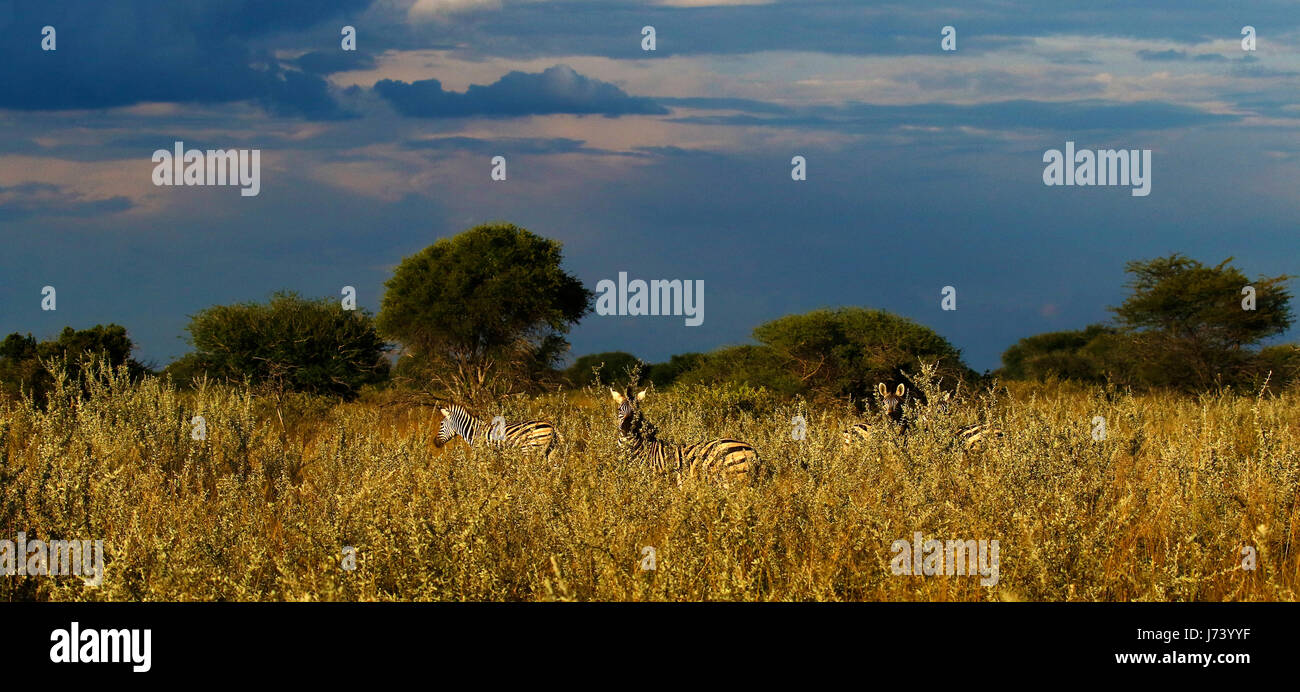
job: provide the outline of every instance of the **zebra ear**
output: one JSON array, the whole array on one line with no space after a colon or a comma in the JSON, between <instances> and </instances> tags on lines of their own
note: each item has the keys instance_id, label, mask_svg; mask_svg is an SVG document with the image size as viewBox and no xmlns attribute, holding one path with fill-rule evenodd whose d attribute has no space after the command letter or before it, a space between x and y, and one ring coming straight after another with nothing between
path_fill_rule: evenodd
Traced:
<instances>
[{"instance_id":1,"label":"zebra ear","mask_svg":"<svg viewBox=\"0 0 1300 692\"><path fill-rule=\"evenodd\" d=\"M883 397L888 395L888 389L886 385L881 381L878 385L878 390L879 394Z\"/></svg>"},{"instance_id":2,"label":"zebra ear","mask_svg":"<svg viewBox=\"0 0 1300 692\"><path fill-rule=\"evenodd\" d=\"M447 409L443 408L439 408L438 410L443 417L448 417L449 413Z\"/></svg>"},{"instance_id":3,"label":"zebra ear","mask_svg":"<svg viewBox=\"0 0 1300 692\"><path fill-rule=\"evenodd\" d=\"M621 404L624 400L623 394L622 395L612 388L610 388L611 395L616 402Z\"/></svg>"},{"instance_id":4,"label":"zebra ear","mask_svg":"<svg viewBox=\"0 0 1300 692\"><path fill-rule=\"evenodd\" d=\"M636 399L639 401L644 400L645 397L647 393L647 390L643 390L636 394Z\"/></svg>"},{"instance_id":5,"label":"zebra ear","mask_svg":"<svg viewBox=\"0 0 1300 692\"><path fill-rule=\"evenodd\" d=\"M905 392L905 388L904 384L900 383L896 389L895 396L899 397L903 396Z\"/></svg>"}]
</instances>

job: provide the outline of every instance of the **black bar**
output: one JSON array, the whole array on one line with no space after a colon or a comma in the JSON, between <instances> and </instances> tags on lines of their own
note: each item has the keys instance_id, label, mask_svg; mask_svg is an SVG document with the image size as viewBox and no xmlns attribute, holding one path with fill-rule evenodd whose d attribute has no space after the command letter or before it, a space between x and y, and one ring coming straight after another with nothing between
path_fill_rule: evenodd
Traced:
<instances>
[{"instance_id":1,"label":"black bar","mask_svg":"<svg viewBox=\"0 0 1300 692\"><path fill-rule=\"evenodd\" d=\"M640 675L666 675L665 665L701 667L700 675L726 680L772 681L774 676L843 674L883 684L879 671L905 671L918 689L947 688L1036 674L1040 683L1072 676L1201 678L1218 675L1247 680L1262 672L1282 672L1296 660L1298 604L1175 603L1083 604L1022 603L710 604L124 603L13 603L0 605L0 646L6 670L30 673L48 681L77 676L177 681L238 682L284 675L289 679L372 680L378 670L387 676L460 670L499 683L503 676L542 681L558 672L613 667L607 685L634 684ZM80 629L150 629L150 671L136 673L130 663L51 663L51 632L69 629L74 621ZM1248 654L1249 663L1116 663L1116 654ZM1178 639L1139 639L1138 631L1178 632ZM1231 632L1235 639L1207 641L1211 629ZM1200 638L1188 641L1187 630L1198 630Z\"/></svg>"}]
</instances>

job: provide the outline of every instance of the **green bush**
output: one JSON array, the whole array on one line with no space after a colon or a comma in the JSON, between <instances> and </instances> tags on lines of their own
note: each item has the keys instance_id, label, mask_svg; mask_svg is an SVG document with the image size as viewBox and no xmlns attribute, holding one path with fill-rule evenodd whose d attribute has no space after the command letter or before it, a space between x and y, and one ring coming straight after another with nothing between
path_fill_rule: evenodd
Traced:
<instances>
[{"instance_id":1,"label":"green bush","mask_svg":"<svg viewBox=\"0 0 1300 692\"><path fill-rule=\"evenodd\" d=\"M809 395L825 399L866 400L878 382L899 382L918 371L922 364L936 364L935 374L943 380L945 387L953 387L961 380L975 380L979 377L961 361L959 350L932 330L908 319L884 311L859 308L840 308L787 316L759 325L752 334L761 344L725 348L705 355L675 380L687 384L710 384L726 382L764 388L783 395Z\"/></svg>"},{"instance_id":2,"label":"green bush","mask_svg":"<svg viewBox=\"0 0 1300 692\"><path fill-rule=\"evenodd\" d=\"M1057 378L1085 382L1101 382L1105 380L1105 367L1096 354L1102 343L1093 344L1101 337L1117 335L1116 329L1102 325L1091 325L1083 330L1065 331L1046 333L1024 338L1005 351L1002 356L1003 367L998 374L1006 379L1045 381L1052 378Z\"/></svg>"},{"instance_id":3,"label":"green bush","mask_svg":"<svg viewBox=\"0 0 1300 692\"><path fill-rule=\"evenodd\" d=\"M196 352L176 362L168 371L179 381L188 381L201 374L219 380L235 382L247 380L279 390L354 398L362 387L383 381L391 368L385 352L390 348L376 332L371 316L363 310L346 310L334 299L307 300L292 292L274 293L268 303L253 302L208 308L193 316L187 329Z\"/></svg>"},{"instance_id":4,"label":"green bush","mask_svg":"<svg viewBox=\"0 0 1300 692\"><path fill-rule=\"evenodd\" d=\"M38 342L31 335L9 334L0 345L0 392L12 398L18 398L24 394L30 396L39 404L43 404L54 383L54 377L46 365L64 368L72 381L78 381L93 359L103 359L114 368L125 366L129 375L138 378L150 370L130 356L134 346L123 326L109 323L80 331L67 326L56 339Z\"/></svg>"}]
</instances>

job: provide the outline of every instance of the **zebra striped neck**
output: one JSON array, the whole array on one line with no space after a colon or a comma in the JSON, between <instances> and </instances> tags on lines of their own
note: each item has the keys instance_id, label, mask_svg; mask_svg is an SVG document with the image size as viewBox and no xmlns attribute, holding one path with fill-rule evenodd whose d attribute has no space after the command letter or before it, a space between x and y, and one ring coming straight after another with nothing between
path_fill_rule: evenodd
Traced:
<instances>
[{"instance_id":1,"label":"zebra striped neck","mask_svg":"<svg viewBox=\"0 0 1300 692\"><path fill-rule=\"evenodd\" d=\"M620 435L619 443L628 453L630 458L634 461L647 464L656 471L663 472L675 470L680 470L683 446L654 438L653 431L648 435L640 435L628 434Z\"/></svg>"},{"instance_id":2,"label":"zebra striped neck","mask_svg":"<svg viewBox=\"0 0 1300 692\"><path fill-rule=\"evenodd\" d=\"M630 451L633 455L639 456L656 452L658 448L672 448L676 446L671 442L659 440L657 436L658 431L655 425L649 421L638 411L633 413L625 425L620 427L620 444Z\"/></svg>"}]
</instances>

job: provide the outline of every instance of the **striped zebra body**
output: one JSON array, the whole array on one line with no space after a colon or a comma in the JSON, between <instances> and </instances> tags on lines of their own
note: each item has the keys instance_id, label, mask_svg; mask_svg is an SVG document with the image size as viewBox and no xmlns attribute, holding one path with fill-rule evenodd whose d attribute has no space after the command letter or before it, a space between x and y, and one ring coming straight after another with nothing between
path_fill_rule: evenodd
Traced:
<instances>
[{"instance_id":1,"label":"striped zebra body","mask_svg":"<svg viewBox=\"0 0 1300 692\"><path fill-rule=\"evenodd\" d=\"M506 425L497 436L492 435L491 426L458 405L453 405L439 409L443 417L437 438L437 446L442 446L455 436L460 436L470 445L486 443L499 446L520 448L527 452L540 451L548 460L558 440L558 434L551 422L536 420Z\"/></svg>"},{"instance_id":2,"label":"striped zebra body","mask_svg":"<svg viewBox=\"0 0 1300 692\"><path fill-rule=\"evenodd\" d=\"M718 475L728 478L748 477L757 471L758 457L753 447L741 441L723 438L689 445L682 445L659 439L657 428L642 415L633 402L644 399L645 391L633 395L630 389L625 396L611 389L619 408L616 416L619 423L619 444L633 459L649 464L655 471L676 473L680 479L685 474L694 477Z\"/></svg>"},{"instance_id":3,"label":"striped zebra body","mask_svg":"<svg viewBox=\"0 0 1300 692\"><path fill-rule=\"evenodd\" d=\"M758 461L756 451L746 443L730 439L720 439L689 445L683 445L651 438L633 438L620 441L633 458L648 464L658 472L684 474L694 477L716 474L729 475L744 475L751 471Z\"/></svg>"}]
</instances>

